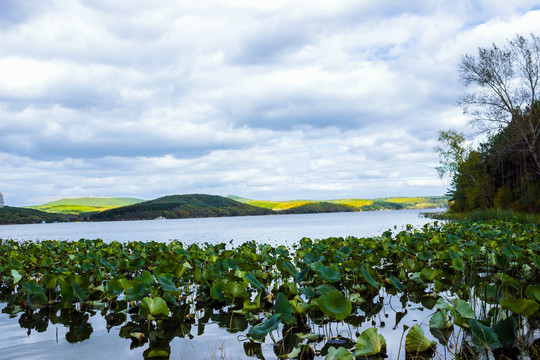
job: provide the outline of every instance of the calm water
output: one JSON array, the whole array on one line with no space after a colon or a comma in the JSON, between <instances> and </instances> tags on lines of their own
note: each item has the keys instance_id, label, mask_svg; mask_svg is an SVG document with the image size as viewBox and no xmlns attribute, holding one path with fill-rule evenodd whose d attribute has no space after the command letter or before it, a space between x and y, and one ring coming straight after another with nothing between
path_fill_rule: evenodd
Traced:
<instances>
[{"instance_id":1,"label":"calm water","mask_svg":"<svg viewBox=\"0 0 540 360\"><path fill-rule=\"evenodd\" d=\"M42 240L49 239L66 240L93 239L100 238L106 241L141 241L152 240L165 242L176 239L186 243L199 242L228 242L232 240L235 245L251 240L273 244L291 245L303 237L318 238L355 236L360 237L379 235L390 228L400 230L408 224L418 227L431 221L419 215L426 210L401 210L396 211L265 216L144 221L86 223L68 223L0 226L0 238L20 240ZM0 359L38 359L43 360L80 359L142 359L145 347L130 349L131 341L119 337L120 325L107 331L105 319L98 313L87 320L93 330L88 340L72 343L66 340L66 335L77 330L61 324L46 321L45 329L35 324L31 330L23 328L20 315L13 317L0 312ZM220 320L214 319L204 326L204 336L197 336L201 329L194 326L185 338L175 338L171 343L171 359L256 359L247 356L244 347L246 342L238 341L247 330L229 334L223 327ZM397 318L407 324L424 322L430 312L417 310L404 311L397 296L381 299L384 316L379 314L373 318L388 343L389 358L396 358L403 329ZM342 324L338 329L332 326L334 337L338 331L349 337L356 339L355 330L361 331L373 325L367 321L358 330ZM262 343L261 351L265 359L276 359L271 342ZM5 307L6 303L0 303L0 310ZM404 359L405 354L402 350L400 359Z\"/></svg>"},{"instance_id":2,"label":"calm water","mask_svg":"<svg viewBox=\"0 0 540 360\"><path fill-rule=\"evenodd\" d=\"M407 224L421 226L431 221L421 216L422 212L441 210L397 210L391 211L336 213L235 217L117 222L71 223L15 225L0 225L0 238L20 240L65 240L94 239L99 238L105 241L153 241L165 242L176 239L186 243L216 243L233 241L234 245L253 240L263 243L275 244L292 244L304 237L315 239L352 236L358 237L375 236L396 226L399 231Z\"/></svg>"}]
</instances>

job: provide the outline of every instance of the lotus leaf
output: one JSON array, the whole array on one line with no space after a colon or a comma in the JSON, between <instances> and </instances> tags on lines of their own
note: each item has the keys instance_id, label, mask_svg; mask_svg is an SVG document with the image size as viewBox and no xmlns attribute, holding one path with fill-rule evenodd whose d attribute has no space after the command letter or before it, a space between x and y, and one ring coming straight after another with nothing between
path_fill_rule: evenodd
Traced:
<instances>
[{"instance_id":1,"label":"lotus leaf","mask_svg":"<svg viewBox=\"0 0 540 360\"><path fill-rule=\"evenodd\" d=\"M462 272L465 270L465 266L463 260L460 258L454 258L452 261L452 267L457 271Z\"/></svg>"},{"instance_id":2,"label":"lotus leaf","mask_svg":"<svg viewBox=\"0 0 540 360\"><path fill-rule=\"evenodd\" d=\"M423 281L432 281L437 277L439 272L435 269L425 268L420 272L420 276Z\"/></svg>"},{"instance_id":3,"label":"lotus leaf","mask_svg":"<svg viewBox=\"0 0 540 360\"><path fill-rule=\"evenodd\" d=\"M212 287L211 286L210 293L211 297L216 300L220 301L224 301L225 299L225 297L223 295L223 291L225 284L225 283L220 281Z\"/></svg>"},{"instance_id":4,"label":"lotus leaf","mask_svg":"<svg viewBox=\"0 0 540 360\"><path fill-rule=\"evenodd\" d=\"M493 326L493 331L494 330L501 345L507 348L511 347L516 345L516 339L518 324L517 320L513 317L509 317L500 321Z\"/></svg>"},{"instance_id":5,"label":"lotus leaf","mask_svg":"<svg viewBox=\"0 0 540 360\"><path fill-rule=\"evenodd\" d=\"M223 295L227 298L233 301L236 299L248 299L250 296L245 287L245 286L236 282L229 282L224 286L223 291Z\"/></svg>"},{"instance_id":6,"label":"lotus leaf","mask_svg":"<svg viewBox=\"0 0 540 360\"><path fill-rule=\"evenodd\" d=\"M350 314L352 310L352 306L351 302L347 300L341 291L336 290L332 290L323 294L318 300L318 305L325 315L338 320L343 320Z\"/></svg>"},{"instance_id":7,"label":"lotus leaf","mask_svg":"<svg viewBox=\"0 0 540 360\"><path fill-rule=\"evenodd\" d=\"M426 338L422 329L418 324L416 324L410 328L408 333L406 337L405 348L406 352L413 354L420 353L426 351L430 349L436 345L435 343Z\"/></svg>"},{"instance_id":8,"label":"lotus leaf","mask_svg":"<svg viewBox=\"0 0 540 360\"><path fill-rule=\"evenodd\" d=\"M519 315L528 316L532 315L534 313L539 309L540 305L536 301L527 299L518 299L511 297L506 297L501 300L501 306L505 309L509 310Z\"/></svg>"},{"instance_id":9,"label":"lotus leaf","mask_svg":"<svg viewBox=\"0 0 540 360\"><path fill-rule=\"evenodd\" d=\"M472 334L472 340L475 347L479 350L486 349L490 349L492 350L502 346L494 330L489 327L484 325L475 319L469 319L470 326Z\"/></svg>"},{"instance_id":10,"label":"lotus leaf","mask_svg":"<svg viewBox=\"0 0 540 360\"><path fill-rule=\"evenodd\" d=\"M374 279L369 272L366 267L361 267L360 269L361 273L364 278L370 285L376 289L379 289L379 283L376 281Z\"/></svg>"},{"instance_id":11,"label":"lotus leaf","mask_svg":"<svg viewBox=\"0 0 540 360\"><path fill-rule=\"evenodd\" d=\"M159 297L152 298L150 297L146 297L141 300L140 309L140 313L149 318L154 318L156 319L161 318L165 318L169 316L169 310L166 302L163 298Z\"/></svg>"},{"instance_id":12,"label":"lotus leaf","mask_svg":"<svg viewBox=\"0 0 540 360\"><path fill-rule=\"evenodd\" d=\"M248 332L248 336L255 340L263 340L267 335L278 327L280 323L280 315L275 313L272 317L259 326L251 327Z\"/></svg>"},{"instance_id":13,"label":"lotus leaf","mask_svg":"<svg viewBox=\"0 0 540 360\"><path fill-rule=\"evenodd\" d=\"M355 360L350 352L350 351L343 347L339 347L338 349L332 346L328 348L328 353L326 357L325 356L325 360Z\"/></svg>"},{"instance_id":14,"label":"lotus leaf","mask_svg":"<svg viewBox=\"0 0 540 360\"><path fill-rule=\"evenodd\" d=\"M245 278L253 287L257 289L262 290L265 288L264 286L256 277L252 272L245 274Z\"/></svg>"},{"instance_id":15,"label":"lotus leaf","mask_svg":"<svg viewBox=\"0 0 540 360\"><path fill-rule=\"evenodd\" d=\"M390 278L390 280L398 292L400 292L402 291L404 287L403 285L395 276L391 275Z\"/></svg>"},{"instance_id":16,"label":"lotus leaf","mask_svg":"<svg viewBox=\"0 0 540 360\"><path fill-rule=\"evenodd\" d=\"M373 327L362 332L358 338L354 354L355 357L362 356L367 356L376 355L382 352L386 349L386 342L383 336L377 333L377 328Z\"/></svg>"},{"instance_id":17,"label":"lotus leaf","mask_svg":"<svg viewBox=\"0 0 540 360\"><path fill-rule=\"evenodd\" d=\"M537 301L535 302L540 302L540 286L538 285L529 285L527 288L525 293L528 298Z\"/></svg>"},{"instance_id":18,"label":"lotus leaf","mask_svg":"<svg viewBox=\"0 0 540 360\"><path fill-rule=\"evenodd\" d=\"M429 324L430 328L441 329L446 329L451 328L453 324L447 310L443 309L439 309L431 316Z\"/></svg>"},{"instance_id":19,"label":"lotus leaf","mask_svg":"<svg viewBox=\"0 0 540 360\"><path fill-rule=\"evenodd\" d=\"M331 283L337 282L341 280L341 276L338 270L334 268L326 266L319 262L315 262L317 263L312 263L310 266L322 279Z\"/></svg>"},{"instance_id":20,"label":"lotus leaf","mask_svg":"<svg viewBox=\"0 0 540 360\"><path fill-rule=\"evenodd\" d=\"M274 308L275 313L280 314L282 321L287 324L292 324L293 320L293 316L294 310L290 303L282 293L279 293L276 300Z\"/></svg>"},{"instance_id":21,"label":"lotus leaf","mask_svg":"<svg viewBox=\"0 0 540 360\"><path fill-rule=\"evenodd\" d=\"M21 280L22 276L22 275L18 270L12 269L11 272L11 274L13 278L13 284L16 284Z\"/></svg>"}]
</instances>

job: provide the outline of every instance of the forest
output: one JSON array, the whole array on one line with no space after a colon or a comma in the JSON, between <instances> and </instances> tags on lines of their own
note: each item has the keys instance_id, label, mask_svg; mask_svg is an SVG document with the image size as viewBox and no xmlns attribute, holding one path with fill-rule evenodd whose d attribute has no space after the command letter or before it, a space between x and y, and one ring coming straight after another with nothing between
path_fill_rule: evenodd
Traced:
<instances>
[{"instance_id":1,"label":"forest","mask_svg":"<svg viewBox=\"0 0 540 360\"><path fill-rule=\"evenodd\" d=\"M540 82L540 38L532 33L529 39L518 35L503 48L494 45L489 48L479 48L477 56L464 56L461 65L461 79L469 91L460 100L463 109L482 140L474 148L464 134L455 130L441 131L436 149L439 153L441 160L438 170L441 176L447 173L451 176L451 188L448 194L452 198L450 210L456 212L464 212L480 209L505 209L520 212L540 213L540 102L538 98L538 86Z\"/></svg>"}]
</instances>

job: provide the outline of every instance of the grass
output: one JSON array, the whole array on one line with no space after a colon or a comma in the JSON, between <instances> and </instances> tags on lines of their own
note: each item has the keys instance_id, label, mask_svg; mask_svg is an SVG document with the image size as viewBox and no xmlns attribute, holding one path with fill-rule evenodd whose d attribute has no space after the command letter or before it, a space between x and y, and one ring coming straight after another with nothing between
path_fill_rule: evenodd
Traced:
<instances>
[{"instance_id":1,"label":"grass","mask_svg":"<svg viewBox=\"0 0 540 360\"><path fill-rule=\"evenodd\" d=\"M440 207L445 207L447 204L447 197L397 197L374 199L364 199L352 198L344 199L322 200L296 200L272 201L249 199L236 196L228 196L237 201L251 205L270 209L276 211L285 210L312 203L326 202L354 207L360 211L363 206L371 206L375 201L401 204L410 209L424 209Z\"/></svg>"},{"instance_id":2,"label":"grass","mask_svg":"<svg viewBox=\"0 0 540 360\"><path fill-rule=\"evenodd\" d=\"M128 205L136 204L145 201L143 200L134 198L118 197L108 198L86 197L81 198L67 198L34 206L28 206L27 208L34 209L51 213L66 214L77 214L91 212L102 211Z\"/></svg>"},{"instance_id":3,"label":"grass","mask_svg":"<svg viewBox=\"0 0 540 360\"><path fill-rule=\"evenodd\" d=\"M463 213L444 212L438 213L429 213L425 214L427 217L444 220L452 220L456 221L463 220L479 221L498 220L505 220L524 224L535 223L540 224L540 214L519 212L509 211L511 210L493 209L484 209Z\"/></svg>"}]
</instances>

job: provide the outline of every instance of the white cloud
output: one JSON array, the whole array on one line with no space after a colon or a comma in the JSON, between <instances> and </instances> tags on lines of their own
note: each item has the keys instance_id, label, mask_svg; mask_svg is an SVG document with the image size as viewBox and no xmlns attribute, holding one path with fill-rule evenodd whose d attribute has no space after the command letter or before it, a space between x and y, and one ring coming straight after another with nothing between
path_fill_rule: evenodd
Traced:
<instances>
[{"instance_id":1,"label":"white cloud","mask_svg":"<svg viewBox=\"0 0 540 360\"><path fill-rule=\"evenodd\" d=\"M467 131L466 120L454 101L462 90L458 80L458 64L463 53L475 54L477 47L503 43L516 34L540 33L540 11L534 1L432 1L283 1L196 2L185 0L157 4L145 2L54 0L43 2L9 0L0 17L0 190L16 204L30 204L63 196L100 195L125 195L149 198L172 193L203 192L273 198L303 198L364 197L444 193L448 184L439 180L434 169L438 159L433 150L438 131L452 127Z\"/></svg>"}]
</instances>

